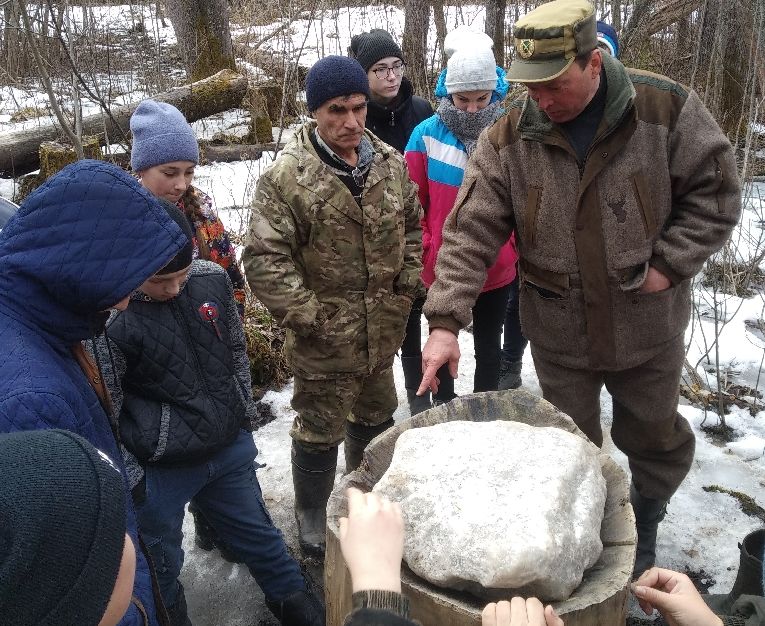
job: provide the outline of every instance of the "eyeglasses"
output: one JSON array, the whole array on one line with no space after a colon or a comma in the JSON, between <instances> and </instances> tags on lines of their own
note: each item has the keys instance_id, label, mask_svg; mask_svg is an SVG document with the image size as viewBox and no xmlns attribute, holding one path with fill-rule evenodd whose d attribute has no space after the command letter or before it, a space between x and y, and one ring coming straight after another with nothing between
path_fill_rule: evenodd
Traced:
<instances>
[{"instance_id":1,"label":"eyeglasses","mask_svg":"<svg viewBox=\"0 0 765 626\"><path fill-rule=\"evenodd\" d=\"M382 80L387 78L390 71L394 76L398 77L402 76L405 68L405 62L395 64L391 67L383 67L372 69L372 71L375 75L377 79Z\"/></svg>"}]
</instances>

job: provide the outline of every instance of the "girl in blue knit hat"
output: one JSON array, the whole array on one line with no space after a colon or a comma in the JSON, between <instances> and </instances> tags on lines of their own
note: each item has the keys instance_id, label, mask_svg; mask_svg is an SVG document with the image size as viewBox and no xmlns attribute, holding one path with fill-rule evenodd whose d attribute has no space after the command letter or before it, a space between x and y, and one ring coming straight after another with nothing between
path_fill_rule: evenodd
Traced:
<instances>
[{"instance_id":1,"label":"girl in blue knit hat","mask_svg":"<svg viewBox=\"0 0 765 626\"><path fill-rule=\"evenodd\" d=\"M138 105L130 121L130 127L133 137L131 156L131 167L137 174L143 186L157 196L175 204L184 212L193 225L195 257L215 262L226 270L233 285L241 316L243 316L245 297L245 283L229 236L215 211L211 197L192 185L195 167L199 161L199 147L193 130L179 110L170 104L146 99Z\"/></svg>"},{"instance_id":2,"label":"girl in blue knit hat","mask_svg":"<svg viewBox=\"0 0 765 626\"><path fill-rule=\"evenodd\" d=\"M470 156L482 131L493 124L503 114L500 105L508 90L504 70L496 66L490 38L486 34L458 29L448 34L444 43L448 61L447 68L440 73L435 92L440 101L436 113L415 127L406 148L405 157L411 178L419 186L419 198L425 213L423 224L423 281L427 288L434 282L437 257L442 239L443 226L454 204ZM512 238L502 248L494 265L489 269L484 287L473 308L473 333L476 363L474 381L474 392L498 390L501 347L500 342L510 286L516 275L517 253ZM433 400L436 405L455 398L453 379L445 365L439 372L439 389ZM402 351L402 362L412 357L420 364L420 356Z\"/></svg>"}]
</instances>

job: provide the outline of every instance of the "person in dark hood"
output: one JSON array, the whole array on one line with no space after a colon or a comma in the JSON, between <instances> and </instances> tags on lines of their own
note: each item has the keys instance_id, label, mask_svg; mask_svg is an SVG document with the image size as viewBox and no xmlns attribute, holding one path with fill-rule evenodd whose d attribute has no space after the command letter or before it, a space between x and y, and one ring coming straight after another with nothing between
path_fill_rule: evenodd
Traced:
<instances>
[{"instance_id":1,"label":"person in dark hood","mask_svg":"<svg viewBox=\"0 0 765 626\"><path fill-rule=\"evenodd\" d=\"M350 55L358 60L367 74L369 80L370 98L367 109L366 128L370 130L379 138L403 154L410 135L415 126L432 115L433 111L429 101L414 95L411 82L404 76L405 64L402 50L387 31L378 28L353 36L349 50Z\"/></svg>"},{"instance_id":2,"label":"person in dark hood","mask_svg":"<svg viewBox=\"0 0 765 626\"><path fill-rule=\"evenodd\" d=\"M110 308L126 308L130 294L149 277L165 266L188 241L157 199L137 181L117 167L98 161L83 160L64 168L31 194L0 233L0 368L0 432L61 428L80 435L112 459L125 479L112 411L98 368L83 349L82 341L102 332ZM120 625L154 625L165 623L166 615L160 599L154 596L150 565L139 546L137 525L130 496L125 498L127 532L136 548L136 573L130 605Z\"/></svg>"},{"instance_id":3,"label":"person in dark hood","mask_svg":"<svg viewBox=\"0 0 765 626\"><path fill-rule=\"evenodd\" d=\"M119 425L128 481L147 550L156 566L157 581L173 626L191 626L183 585L178 579L184 560L182 528L186 504L195 500L199 511L237 562L245 563L265 595L267 608L287 626L325 626L324 608L308 586L297 562L289 553L281 532L273 523L263 499L256 472L257 449L249 429L255 409L245 337L231 281L225 270L214 262L193 259L193 231L189 219L178 206L166 202L165 208L189 239L189 245L131 295L130 307L111 316L103 336L92 342L101 362Z\"/></svg>"}]
</instances>

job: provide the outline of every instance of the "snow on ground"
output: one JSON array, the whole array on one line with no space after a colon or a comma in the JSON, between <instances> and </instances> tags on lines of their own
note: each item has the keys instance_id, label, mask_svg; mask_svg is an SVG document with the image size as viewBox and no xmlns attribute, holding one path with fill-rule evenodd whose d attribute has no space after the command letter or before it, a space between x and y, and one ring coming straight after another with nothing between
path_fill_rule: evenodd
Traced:
<instances>
[{"instance_id":1,"label":"snow on ground","mask_svg":"<svg viewBox=\"0 0 765 626\"><path fill-rule=\"evenodd\" d=\"M765 411L752 417L746 409L734 408L726 418L735 431L734 441L726 444L715 441L700 427L717 423L717 416L681 402L679 410L689 421L697 437L696 455L691 471L669 506L668 514L658 533L658 563L676 569L703 572L713 584L710 592L724 593L731 587L738 564L738 540L762 523L744 514L729 494L703 491L703 487L716 486L745 493L765 506L762 488L765 484ZM713 387L716 374L708 374L706 354L715 359L713 312L716 306L725 322L718 347L720 363L739 384L760 388L765 350L765 337L756 322L763 319L764 300L761 294L748 299L720 296L716 304L698 281L694 295L700 315L694 319L685 336L689 344L688 359ZM264 609L262 595L243 566L226 564L216 553L205 553L194 547L191 521L188 515L184 524L187 559L182 578L186 586L192 619L197 626L275 624ZM281 43L276 36L268 45L288 50L291 58L307 66L326 54L345 54L352 34L373 28L384 28L400 39L404 18L401 9L376 5L324 12L318 21L298 20L287 30ZM269 391L263 398L277 418L254 434L262 467L258 472L263 494L276 524L281 528L291 549L299 556L292 506L289 427L295 415L289 404L293 388L290 383L282 389ZM198 166L195 183L213 197L223 219L232 232L242 234L247 226L247 207L260 173L273 162L275 154L266 152L260 160ZM737 257L744 261L763 248L765 183L747 188L746 211L733 239ZM172 27L163 29L149 9L131 5L93 8L99 22L123 29L128 22L141 22L148 34L158 34L164 45L175 42ZM21 107L47 108L47 98L41 90L1 87L0 92L0 130L23 129L41 120L12 124L9 117ZM193 124L200 138L211 138L216 132L242 133L244 119L241 111L233 111ZM460 395L471 393L474 364L471 334L464 332L459 335L463 356L455 389ZM483 6L470 5L461 7L447 6L447 29L463 23L481 31L484 19ZM400 364L394 366L399 403L394 419L407 419L408 411ZM523 385L529 392L541 393L528 349L524 358ZM607 430L612 418L610 399L605 389L601 395L603 422ZM628 471L626 459L606 436L605 449ZM16 188L13 180L0 179L0 196L11 199ZM309 561L305 565L315 581L321 579L321 569ZM119 103L141 99L145 94L133 92L114 100ZM278 29L281 22L258 28L258 35ZM95 105L84 100L85 113L92 112ZM295 129L285 129L281 139L285 142ZM427 326L423 318L423 344L427 336ZM234 27L235 35L249 30ZM341 452L338 474L344 469ZM75 21L81 24L81 16L76 12Z\"/></svg>"}]
</instances>

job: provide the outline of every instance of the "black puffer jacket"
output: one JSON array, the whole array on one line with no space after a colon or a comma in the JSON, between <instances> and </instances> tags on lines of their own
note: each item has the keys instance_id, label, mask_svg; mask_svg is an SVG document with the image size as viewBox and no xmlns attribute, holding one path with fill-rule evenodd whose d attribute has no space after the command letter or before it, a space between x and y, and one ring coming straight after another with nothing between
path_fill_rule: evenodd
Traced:
<instances>
[{"instance_id":1,"label":"black puffer jacket","mask_svg":"<svg viewBox=\"0 0 765 626\"><path fill-rule=\"evenodd\" d=\"M366 122L366 128L373 132L377 137L403 154L408 140L414 128L422 121L433 115L433 109L428 101L420 97L413 95L413 89L409 80L404 76L401 84L397 104L391 109L369 100Z\"/></svg>"},{"instance_id":2,"label":"black puffer jacket","mask_svg":"<svg viewBox=\"0 0 765 626\"><path fill-rule=\"evenodd\" d=\"M166 302L157 302L139 294L132 299L128 309L113 316L106 328L112 354L99 347L100 360L114 363L116 376L106 376L119 418L120 433L123 445L139 464L185 465L203 462L235 439L240 428L246 425L253 404L243 332L237 311L230 281L222 268L214 263L199 260L193 262L189 280L176 298ZM211 310L215 323L204 317Z\"/></svg>"}]
</instances>

